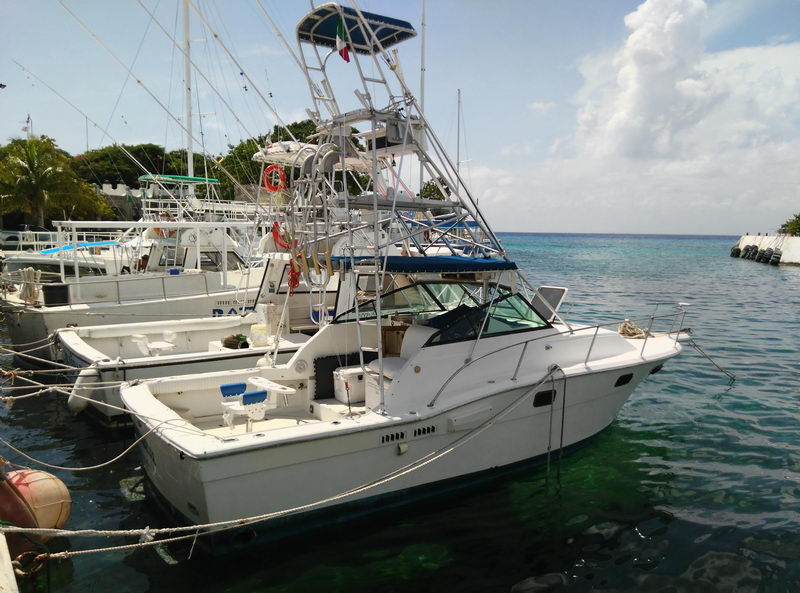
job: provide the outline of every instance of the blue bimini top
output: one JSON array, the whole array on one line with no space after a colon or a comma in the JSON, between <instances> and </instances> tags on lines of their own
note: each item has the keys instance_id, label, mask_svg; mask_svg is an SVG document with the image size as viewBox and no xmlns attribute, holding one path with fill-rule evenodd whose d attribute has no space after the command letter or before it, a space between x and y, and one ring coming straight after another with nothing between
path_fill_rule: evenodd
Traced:
<instances>
[{"instance_id":1,"label":"blue bimini top","mask_svg":"<svg viewBox=\"0 0 800 593\"><path fill-rule=\"evenodd\" d=\"M370 55L379 52L379 45L386 49L402 41L415 36L416 32L410 22L361 11L368 29L366 33L359 24L358 14L354 9L333 3L327 3L316 8L307 14L297 25L297 34L298 40L333 48L337 47L337 26L341 19L348 36L347 43L348 48L360 54Z\"/></svg>"},{"instance_id":2,"label":"blue bimini top","mask_svg":"<svg viewBox=\"0 0 800 593\"><path fill-rule=\"evenodd\" d=\"M385 271L392 273L462 273L487 272L509 270L516 270L517 266L513 261L450 255L452 256L430 256L420 257L398 256L390 256L379 258L381 264L385 263ZM351 261L350 257L332 257L331 260L335 262L341 262L345 269L349 269ZM356 263L368 263L373 261L372 257L355 257Z\"/></svg>"}]
</instances>

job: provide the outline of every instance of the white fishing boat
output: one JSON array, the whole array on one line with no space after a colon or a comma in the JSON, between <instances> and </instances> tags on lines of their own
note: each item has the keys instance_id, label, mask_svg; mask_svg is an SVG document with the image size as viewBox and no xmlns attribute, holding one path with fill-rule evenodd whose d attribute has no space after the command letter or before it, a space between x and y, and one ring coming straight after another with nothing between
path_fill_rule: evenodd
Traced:
<instances>
[{"instance_id":1,"label":"white fishing boat","mask_svg":"<svg viewBox=\"0 0 800 593\"><path fill-rule=\"evenodd\" d=\"M235 223L181 222L165 220L161 221L130 223L143 231L150 240L146 248L140 251L137 261L117 274L82 277L77 267L71 270L75 275L63 276L63 282L18 287L11 293L4 284L2 306L13 343L22 358L35 362L52 360L48 338L56 329L74 325L80 326L202 317L221 315L238 315L252 309L265 268L248 266L237 251L237 245L227 231L232 227L256 228L253 223ZM70 222L72 226L90 225L94 227L114 226L120 223L86 222ZM66 265L62 259L62 275Z\"/></svg>"},{"instance_id":2,"label":"white fishing boat","mask_svg":"<svg viewBox=\"0 0 800 593\"><path fill-rule=\"evenodd\" d=\"M337 518L378 508L378 502L403 502L523 464L543 461L582 444L609 425L638 384L682 350L677 338L683 310L661 315L657 310L637 324L647 329L621 335L617 323L597 325L570 323L558 313L567 289L544 287L534 290L506 254L405 84L397 53L386 50L416 33L410 23L333 4L314 8L297 26L298 41L314 104L320 144L335 144L341 160L354 152L350 126L366 125L367 153L372 155L371 181L361 193L350 193L343 165L337 192L323 197L320 207L344 207L351 227L367 221L375 231L370 257L348 253L332 262L343 278L338 300L353 303L302 344L287 362L263 359L255 368L169 377L122 385L121 396L142 439L143 467L157 497L178 521L200 526L241 527L268 519L307 520L331 511ZM337 45L351 58L364 86L355 93L361 106L342 112L326 67ZM402 163L414 157L430 178L445 180L441 200L419 199L403 182ZM387 254L387 245L400 245L405 256ZM461 255L469 246L478 248L478 258ZM239 530L236 536L246 542L254 532ZM424 228L409 223L417 218L428 221ZM305 262L309 252L301 250L298 262ZM337 42L337 28L345 38Z\"/></svg>"}]
</instances>

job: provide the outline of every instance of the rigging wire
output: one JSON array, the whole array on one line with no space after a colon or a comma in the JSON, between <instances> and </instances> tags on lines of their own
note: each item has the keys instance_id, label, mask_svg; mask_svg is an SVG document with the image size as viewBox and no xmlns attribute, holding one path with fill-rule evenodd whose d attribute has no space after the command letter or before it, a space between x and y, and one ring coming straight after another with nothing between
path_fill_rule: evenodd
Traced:
<instances>
[{"instance_id":1,"label":"rigging wire","mask_svg":"<svg viewBox=\"0 0 800 593\"><path fill-rule=\"evenodd\" d=\"M170 68L168 91L167 106L171 106L172 95L174 83L175 51L177 44L174 43L171 51ZM170 118L166 118L165 124L164 141L164 154L162 162L162 172L167 171L167 147L169 134ZM177 33L179 7L179 3L175 2L175 11L173 31L173 38ZM160 25L157 20L155 24Z\"/></svg>"},{"instance_id":2,"label":"rigging wire","mask_svg":"<svg viewBox=\"0 0 800 593\"><path fill-rule=\"evenodd\" d=\"M221 39L219 35L211 26L206 19L193 3L189 2L192 8L206 27L212 34L214 38L221 46L229 58L239 70L242 74L276 119L287 131L293 141L298 141L292 132L288 129L287 125L270 102L263 95L258 87L249 76L244 68L230 51ZM58 0L60 3L64 0Z\"/></svg>"},{"instance_id":3,"label":"rigging wire","mask_svg":"<svg viewBox=\"0 0 800 593\"><path fill-rule=\"evenodd\" d=\"M85 117L93 126L105 132L119 149L146 174L150 173L142 163L136 159L134 155L130 153L124 145L119 143L111 134L110 132L102 127L62 94L57 91L42 79L14 59L14 63L27 73L32 76L79 113ZM174 195L159 181L156 178L155 181L172 199L176 199Z\"/></svg>"},{"instance_id":4,"label":"rigging wire","mask_svg":"<svg viewBox=\"0 0 800 593\"><path fill-rule=\"evenodd\" d=\"M128 73L164 111L189 135L188 128L182 124L178 118L168 110L161 100L150 90L148 86L129 69L98 35L93 32L74 12L67 7L63 0L57 0L64 10L78 22L95 40L117 63L125 69ZM255 202L254 196L240 183L231 174L227 169L220 164L219 167L233 182L233 183L241 188L243 192L251 201ZM191 139L199 144L198 140L192 134ZM207 154L204 156L213 158L213 156Z\"/></svg>"},{"instance_id":5,"label":"rigging wire","mask_svg":"<svg viewBox=\"0 0 800 593\"><path fill-rule=\"evenodd\" d=\"M121 87L115 103L110 114L106 124L106 128L110 127L112 121L123 95L129 80L129 76L125 76L123 83ZM137 61L145 40L150 29L153 19L152 14L151 17L148 21L143 34L131 63L131 68L133 68ZM102 143L107 134L103 134L98 143L98 148L102 147ZM157 0L154 10L157 10L161 0Z\"/></svg>"}]
</instances>

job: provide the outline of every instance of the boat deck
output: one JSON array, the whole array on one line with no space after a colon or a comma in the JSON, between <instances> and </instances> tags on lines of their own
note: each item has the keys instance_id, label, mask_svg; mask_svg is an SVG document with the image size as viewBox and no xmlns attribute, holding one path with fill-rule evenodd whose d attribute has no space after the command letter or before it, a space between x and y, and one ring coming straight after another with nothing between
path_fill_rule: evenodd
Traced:
<instances>
[{"instance_id":1,"label":"boat deck","mask_svg":"<svg viewBox=\"0 0 800 593\"><path fill-rule=\"evenodd\" d=\"M348 406L334 399L326 399L315 402L315 413L310 413L307 409L289 408L277 408L268 412L263 420L252 421L251 431L247 431L247 420L243 417L235 417L233 427L229 427L224 423L221 415L210 416L194 419L192 425L210 435L224 438L252 433L263 432L306 424L335 420L353 414L363 414L367 409L363 406Z\"/></svg>"}]
</instances>

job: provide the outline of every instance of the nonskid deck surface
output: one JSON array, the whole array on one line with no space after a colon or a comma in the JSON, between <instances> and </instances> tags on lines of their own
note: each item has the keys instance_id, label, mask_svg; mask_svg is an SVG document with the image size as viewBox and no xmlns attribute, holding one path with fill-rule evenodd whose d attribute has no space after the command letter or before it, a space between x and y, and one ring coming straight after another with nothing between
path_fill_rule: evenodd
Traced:
<instances>
[{"instance_id":1,"label":"nonskid deck surface","mask_svg":"<svg viewBox=\"0 0 800 593\"><path fill-rule=\"evenodd\" d=\"M338 417L345 418L353 414L362 414L367 410L362 406L348 406L334 399L329 400L319 400L320 405L324 408L323 417L310 413L307 409L289 408L277 408L267 413L263 420L253 421L251 431L247 431L247 422L245 418L235 417L233 428L225 425L221 416L209 416L192 420L192 424L197 428L210 435L223 438L253 433L263 432L306 424L316 423L333 420Z\"/></svg>"}]
</instances>

